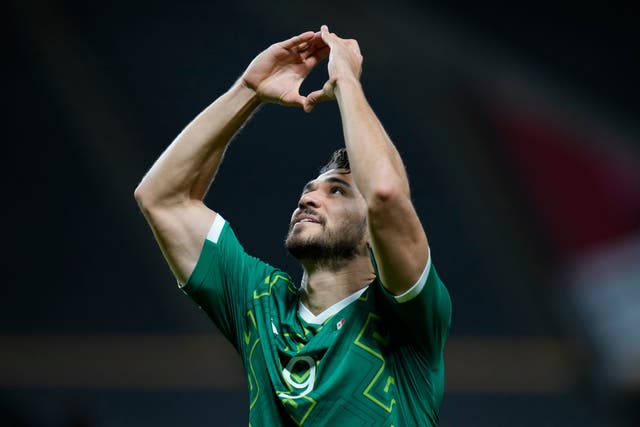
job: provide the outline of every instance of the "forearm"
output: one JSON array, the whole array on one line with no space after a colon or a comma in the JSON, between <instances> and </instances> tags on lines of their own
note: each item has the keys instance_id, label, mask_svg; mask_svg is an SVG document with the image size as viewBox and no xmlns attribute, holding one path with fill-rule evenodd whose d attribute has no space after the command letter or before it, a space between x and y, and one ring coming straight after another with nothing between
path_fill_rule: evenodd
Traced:
<instances>
[{"instance_id":1,"label":"forearm","mask_svg":"<svg viewBox=\"0 0 640 427\"><path fill-rule=\"evenodd\" d=\"M228 144L236 133L260 104L255 92L237 82L225 93L192 120L161 155L144 177L136 190L136 197L140 203L146 206L166 206L183 203L192 200L201 200L205 195L215 175Z\"/></svg>"},{"instance_id":2,"label":"forearm","mask_svg":"<svg viewBox=\"0 0 640 427\"><path fill-rule=\"evenodd\" d=\"M367 101L359 81L353 79L337 82L335 89L336 98L339 105L346 147L348 152L351 170L359 190L368 202L372 202L378 197L399 192L409 197L409 184L404 165L398 152L382 125Z\"/></svg>"},{"instance_id":3,"label":"forearm","mask_svg":"<svg viewBox=\"0 0 640 427\"><path fill-rule=\"evenodd\" d=\"M427 237L412 204L408 180L403 162L397 150L378 119L366 100L359 82L355 79L342 84L336 84L336 98L339 104L351 170L356 185L367 202L367 219L370 241L376 259L381 281L388 291L396 295L404 293L414 285L423 272L429 256Z\"/></svg>"}]
</instances>

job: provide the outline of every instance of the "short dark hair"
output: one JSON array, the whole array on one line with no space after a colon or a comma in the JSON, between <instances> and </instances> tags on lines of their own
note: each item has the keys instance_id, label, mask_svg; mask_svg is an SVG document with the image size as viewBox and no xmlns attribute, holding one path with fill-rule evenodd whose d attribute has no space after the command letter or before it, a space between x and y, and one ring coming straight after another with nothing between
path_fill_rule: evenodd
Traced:
<instances>
[{"instance_id":1,"label":"short dark hair","mask_svg":"<svg viewBox=\"0 0 640 427\"><path fill-rule=\"evenodd\" d=\"M320 168L319 174L322 174L333 169L345 169L350 171L350 167L349 163L348 154L346 148L342 147L334 151L331 156L329 160L325 165Z\"/></svg>"}]
</instances>

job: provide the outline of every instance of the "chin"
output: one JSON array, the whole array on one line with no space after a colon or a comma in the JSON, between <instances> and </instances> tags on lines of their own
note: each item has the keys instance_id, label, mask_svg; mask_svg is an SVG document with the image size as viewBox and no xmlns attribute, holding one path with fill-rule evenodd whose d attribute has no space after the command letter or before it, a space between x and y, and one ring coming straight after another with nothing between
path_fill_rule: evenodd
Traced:
<instances>
[{"instance_id":1,"label":"chin","mask_svg":"<svg viewBox=\"0 0 640 427\"><path fill-rule=\"evenodd\" d=\"M325 245L318 241L318 236L310 235L302 230L291 232L285 241L285 247L290 254L295 258L299 260L312 258L316 258L322 255L325 249Z\"/></svg>"}]
</instances>

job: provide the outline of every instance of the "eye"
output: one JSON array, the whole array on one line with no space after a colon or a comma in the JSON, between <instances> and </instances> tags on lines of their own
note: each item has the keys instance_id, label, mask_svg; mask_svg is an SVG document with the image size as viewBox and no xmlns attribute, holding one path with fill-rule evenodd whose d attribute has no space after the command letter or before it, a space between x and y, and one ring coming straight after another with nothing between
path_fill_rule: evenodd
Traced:
<instances>
[{"instance_id":1,"label":"eye","mask_svg":"<svg viewBox=\"0 0 640 427\"><path fill-rule=\"evenodd\" d=\"M333 194L338 194L345 195L345 192L343 188L338 186L337 186L330 188L330 193Z\"/></svg>"}]
</instances>

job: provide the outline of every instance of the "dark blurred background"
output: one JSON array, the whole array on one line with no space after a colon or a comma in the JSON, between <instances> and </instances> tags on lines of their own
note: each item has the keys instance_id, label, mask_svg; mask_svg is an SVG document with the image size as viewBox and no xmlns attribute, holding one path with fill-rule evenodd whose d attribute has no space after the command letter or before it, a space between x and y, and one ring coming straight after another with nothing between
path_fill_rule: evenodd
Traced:
<instances>
[{"instance_id":1,"label":"dark blurred background","mask_svg":"<svg viewBox=\"0 0 640 427\"><path fill-rule=\"evenodd\" d=\"M37 2L13 0L5 7L3 84L5 149L3 229L5 288L0 299L0 426L247 426L247 393L239 361L208 319L178 288L133 197L134 188L160 153L199 111L225 91L256 54L272 43L325 23L340 36L358 38L365 60L362 80L369 100L406 161L416 206L429 236L433 259L453 298L453 325L447 348L446 393L440 415L442 426L639 426L640 346L640 115L638 28L629 5L614 2L589 4L525 2L448 2L404 0L394 2L184 1ZM269 104L260 110L233 142L206 201L229 220L248 251L301 277L299 267L286 253L281 244L301 187L343 142L337 104L325 102L308 115L299 110ZM327 75L324 63L303 84L303 94L320 87Z\"/></svg>"}]
</instances>

